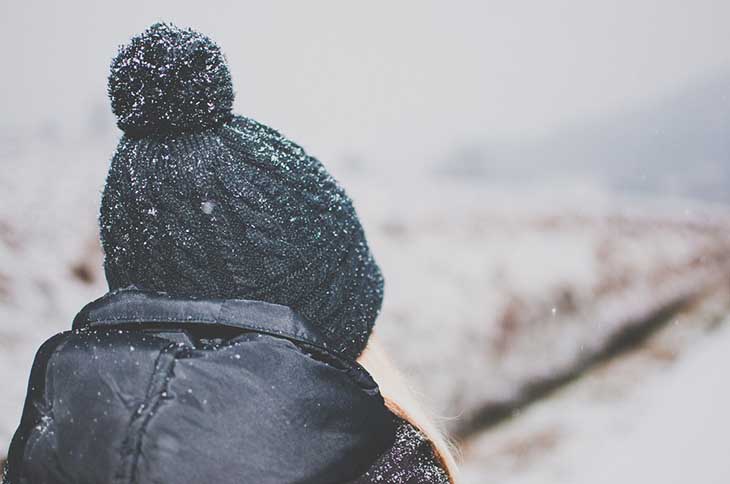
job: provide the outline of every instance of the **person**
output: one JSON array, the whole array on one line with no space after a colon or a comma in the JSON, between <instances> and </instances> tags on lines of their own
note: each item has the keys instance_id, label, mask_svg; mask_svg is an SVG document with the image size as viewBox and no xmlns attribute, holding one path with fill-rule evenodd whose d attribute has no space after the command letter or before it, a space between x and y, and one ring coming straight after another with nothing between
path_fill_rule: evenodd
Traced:
<instances>
[{"instance_id":1,"label":"person","mask_svg":"<svg viewBox=\"0 0 730 484\"><path fill-rule=\"evenodd\" d=\"M158 22L123 46L113 61L108 86L112 108L124 133L112 160L102 198L99 222L109 293L83 307L69 330L53 337L40 347L33 364L23 416L11 443L3 479L5 484L138 483L221 483L290 484L453 483L453 459L442 438L412 405L371 332L382 303L384 279L370 251L350 198L319 161L272 128L231 112L234 96L229 70L218 46L201 33Z\"/></svg>"}]
</instances>

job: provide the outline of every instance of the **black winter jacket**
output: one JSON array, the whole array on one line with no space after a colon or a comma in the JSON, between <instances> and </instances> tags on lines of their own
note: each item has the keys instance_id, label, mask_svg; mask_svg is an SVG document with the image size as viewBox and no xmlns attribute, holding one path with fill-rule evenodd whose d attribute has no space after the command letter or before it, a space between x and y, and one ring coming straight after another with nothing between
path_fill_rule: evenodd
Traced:
<instances>
[{"instance_id":1,"label":"black winter jacket","mask_svg":"<svg viewBox=\"0 0 730 484\"><path fill-rule=\"evenodd\" d=\"M313 326L286 307L257 301L184 299L128 289L111 293L87 305L75 319L72 330L52 337L40 348L33 365L23 417L11 444L4 484L83 484L212 483L293 484L442 483L447 479L436 463L430 446L414 428L397 418L386 409L375 382L362 367L329 351L322 337Z\"/></svg>"}]
</instances>

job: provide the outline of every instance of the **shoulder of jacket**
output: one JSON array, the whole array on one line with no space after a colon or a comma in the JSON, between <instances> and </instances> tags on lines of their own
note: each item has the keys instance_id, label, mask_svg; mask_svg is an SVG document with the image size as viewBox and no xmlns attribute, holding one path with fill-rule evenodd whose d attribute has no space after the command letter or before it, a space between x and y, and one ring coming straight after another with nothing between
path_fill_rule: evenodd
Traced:
<instances>
[{"instance_id":1,"label":"shoulder of jacket","mask_svg":"<svg viewBox=\"0 0 730 484\"><path fill-rule=\"evenodd\" d=\"M362 477L350 484L365 484L386 482L390 484L449 484L448 474L439 461L429 440L412 424L402 419L398 419L395 439L393 444L370 468Z\"/></svg>"}]
</instances>

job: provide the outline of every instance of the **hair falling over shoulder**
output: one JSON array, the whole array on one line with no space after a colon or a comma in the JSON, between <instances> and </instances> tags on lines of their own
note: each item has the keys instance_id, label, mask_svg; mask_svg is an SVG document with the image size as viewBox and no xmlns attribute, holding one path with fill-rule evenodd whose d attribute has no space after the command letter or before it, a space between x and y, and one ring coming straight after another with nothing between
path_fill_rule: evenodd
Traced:
<instances>
[{"instance_id":1,"label":"hair falling over shoulder","mask_svg":"<svg viewBox=\"0 0 730 484\"><path fill-rule=\"evenodd\" d=\"M456 450L437 427L418 401L405 379L391 362L375 335L371 335L366 349L357 361L369 371L378 384L382 393L387 407L396 415L416 427L428 440L433 449L434 455L447 474L451 484L457 484Z\"/></svg>"}]
</instances>

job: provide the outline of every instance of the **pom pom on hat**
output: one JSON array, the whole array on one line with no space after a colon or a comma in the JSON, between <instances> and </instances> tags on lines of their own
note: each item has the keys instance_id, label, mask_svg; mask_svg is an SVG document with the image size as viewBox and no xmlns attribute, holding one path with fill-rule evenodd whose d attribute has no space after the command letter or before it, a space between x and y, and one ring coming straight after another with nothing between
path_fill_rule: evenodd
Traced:
<instances>
[{"instance_id":1,"label":"pom pom on hat","mask_svg":"<svg viewBox=\"0 0 730 484\"><path fill-rule=\"evenodd\" d=\"M111 99L112 109L118 119L117 125L129 135L140 136L188 131L199 131L222 124L230 119L234 96L230 73L224 57L218 46L207 37L190 29L182 29L167 23L157 23L122 47L112 62L108 85L108 92Z\"/></svg>"}]
</instances>

